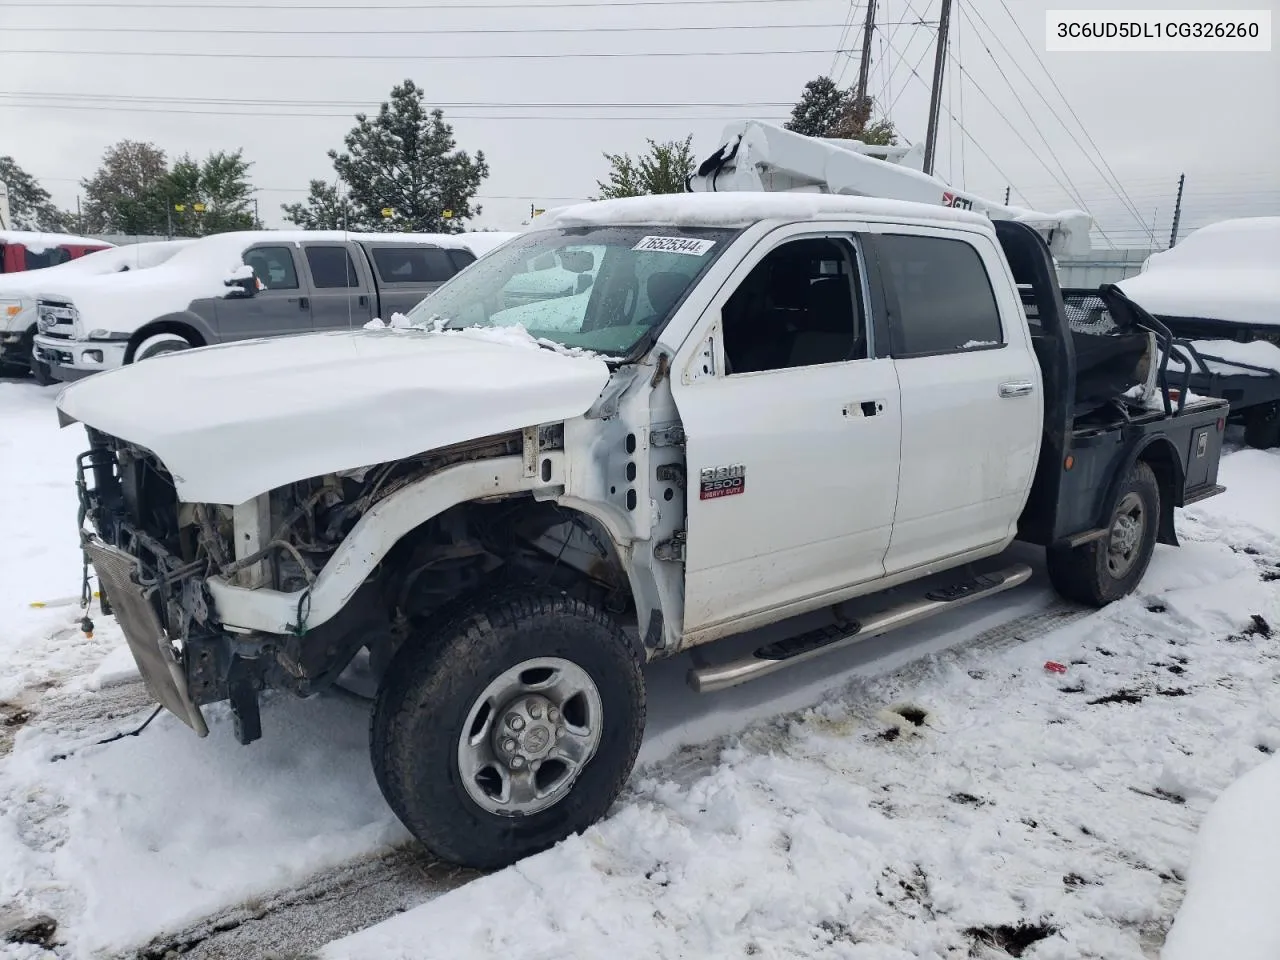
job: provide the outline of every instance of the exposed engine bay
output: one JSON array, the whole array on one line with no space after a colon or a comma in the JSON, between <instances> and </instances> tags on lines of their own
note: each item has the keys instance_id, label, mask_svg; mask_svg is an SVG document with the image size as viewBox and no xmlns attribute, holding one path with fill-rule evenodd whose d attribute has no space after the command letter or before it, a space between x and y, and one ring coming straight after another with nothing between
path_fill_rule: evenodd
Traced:
<instances>
[{"instance_id":1,"label":"exposed engine bay","mask_svg":"<svg viewBox=\"0 0 1280 960\"><path fill-rule=\"evenodd\" d=\"M258 736L257 692L269 686L308 696L333 682L361 649L368 649L370 668L379 676L416 625L498 578L552 584L600 603L627 622L630 597L626 576L603 530L590 518L527 494L504 494L459 505L429 519L395 545L338 615L313 628L307 627L308 590L343 541L374 507L428 476L460 462L520 456L526 438L518 432L290 484L240 506L179 503L171 475L149 450L90 429L91 449L78 459L82 529L87 518L102 540L130 555L137 563L136 581L148 597L183 669L192 701L201 704L231 699L244 743ZM214 576L243 587L264 588L300 595L296 619L285 636L251 633L223 624L206 585ZM541 449L563 448L562 429L543 426L537 441ZM102 586L104 612L110 612L110 595Z\"/></svg>"}]
</instances>

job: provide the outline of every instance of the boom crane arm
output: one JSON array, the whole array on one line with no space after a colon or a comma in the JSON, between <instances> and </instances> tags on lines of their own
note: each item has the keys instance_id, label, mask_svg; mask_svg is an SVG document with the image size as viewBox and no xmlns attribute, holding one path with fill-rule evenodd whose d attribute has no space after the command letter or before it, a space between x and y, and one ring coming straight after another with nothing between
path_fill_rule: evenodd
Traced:
<instances>
[{"instance_id":1,"label":"boom crane arm","mask_svg":"<svg viewBox=\"0 0 1280 960\"><path fill-rule=\"evenodd\" d=\"M1077 209L1048 213L1000 204L952 187L921 170L922 156L919 148L868 145L858 141L808 137L762 121L748 120L726 126L719 151L704 161L686 185L690 192L744 191L765 192L804 192L854 195L943 205L971 210L997 220L1013 220L1029 225L1043 236L1055 256L1074 256L1088 253L1091 248L1089 233L1093 222L1090 215Z\"/></svg>"}]
</instances>

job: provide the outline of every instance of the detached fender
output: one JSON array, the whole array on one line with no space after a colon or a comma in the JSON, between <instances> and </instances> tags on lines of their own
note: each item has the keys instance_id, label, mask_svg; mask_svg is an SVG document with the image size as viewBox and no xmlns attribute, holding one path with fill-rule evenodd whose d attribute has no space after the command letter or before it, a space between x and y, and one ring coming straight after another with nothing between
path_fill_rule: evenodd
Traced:
<instances>
[{"instance_id":1,"label":"detached fender","mask_svg":"<svg viewBox=\"0 0 1280 960\"><path fill-rule=\"evenodd\" d=\"M540 454L541 467L536 475L528 475L523 457L508 457L455 464L396 492L370 509L357 523L309 587L293 592L248 588L232 584L225 577L212 577L206 582L220 620L228 627L277 635L299 633L316 627L335 617L400 539L425 521L458 504L490 496L542 491L550 499L562 492L565 474L564 451L545 451ZM549 476L544 469L550 460Z\"/></svg>"},{"instance_id":2,"label":"detached fender","mask_svg":"<svg viewBox=\"0 0 1280 960\"><path fill-rule=\"evenodd\" d=\"M1165 434L1153 434L1139 441L1121 462L1111 481L1105 502L1105 513L1099 525L1106 528L1119 495L1119 489L1130 471L1137 462L1146 462L1154 472L1159 485L1161 499L1157 542L1173 546L1179 546L1174 523L1174 509L1183 505L1185 473L1181 458L1174 443Z\"/></svg>"}]
</instances>

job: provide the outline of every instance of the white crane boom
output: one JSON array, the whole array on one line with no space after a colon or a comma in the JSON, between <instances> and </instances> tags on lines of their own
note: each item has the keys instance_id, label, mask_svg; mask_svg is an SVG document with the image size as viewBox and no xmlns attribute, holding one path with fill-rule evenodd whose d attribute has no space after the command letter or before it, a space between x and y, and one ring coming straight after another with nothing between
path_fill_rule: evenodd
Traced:
<instances>
[{"instance_id":1,"label":"white crane boom","mask_svg":"<svg viewBox=\"0 0 1280 960\"><path fill-rule=\"evenodd\" d=\"M700 166L687 185L691 192L735 191L806 192L854 195L945 205L984 214L991 219L1016 220L1030 225L1044 237L1054 256L1076 256L1090 252L1092 216L1078 209L1047 213L996 203L947 185L943 180L922 172L922 148L867 145L859 141L808 137L762 121L748 120L729 125L724 131L721 148Z\"/></svg>"}]
</instances>

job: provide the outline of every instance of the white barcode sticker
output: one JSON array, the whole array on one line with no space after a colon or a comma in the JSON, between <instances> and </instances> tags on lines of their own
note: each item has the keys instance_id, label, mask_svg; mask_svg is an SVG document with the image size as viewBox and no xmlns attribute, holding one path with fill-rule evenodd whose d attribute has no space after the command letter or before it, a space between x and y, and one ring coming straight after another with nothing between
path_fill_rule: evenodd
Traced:
<instances>
[{"instance_id":1,"label":"white barcode sticker","mask_svg":"<svg viewBox=\"0 0 1280 960\"><path fill-rule=\"evenodd\" d=\"M669 252L697 256L704 255L715 246L715 241L682 237L645 236L631 249L638 251Z\"/></svg>"}]
</instances>

